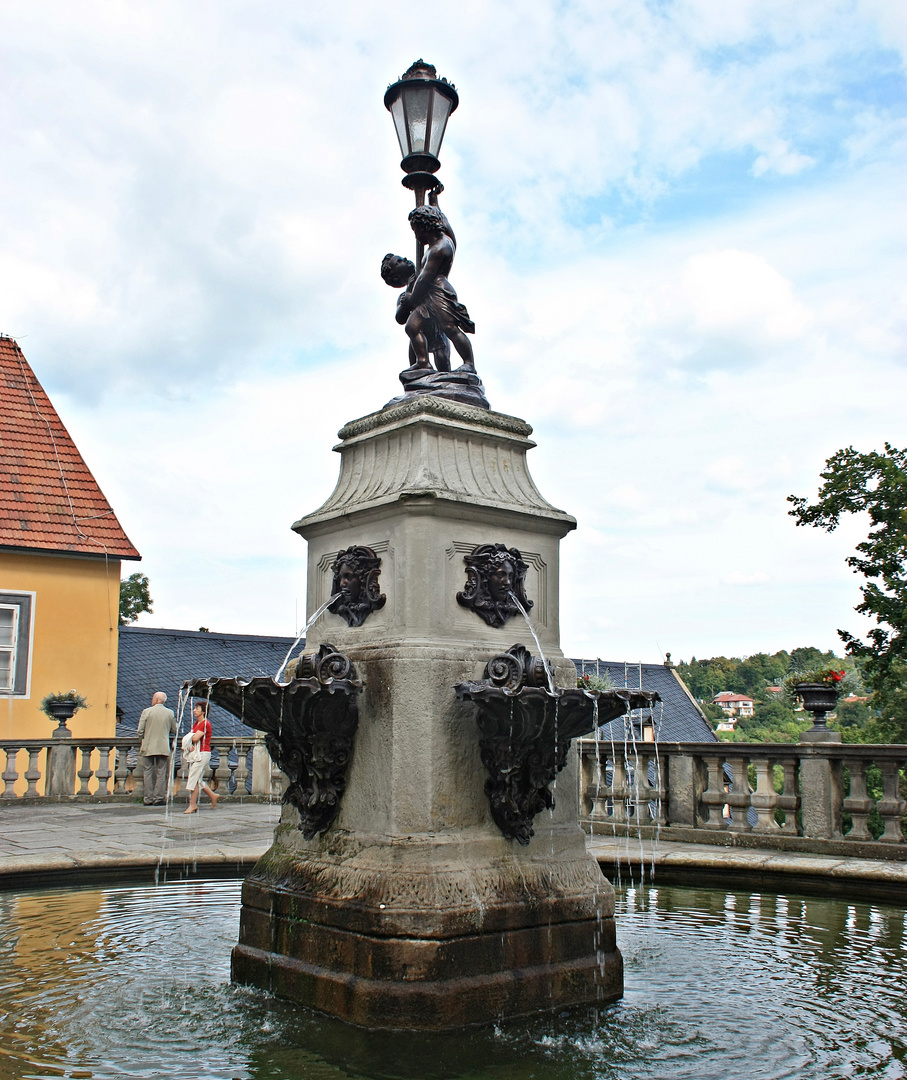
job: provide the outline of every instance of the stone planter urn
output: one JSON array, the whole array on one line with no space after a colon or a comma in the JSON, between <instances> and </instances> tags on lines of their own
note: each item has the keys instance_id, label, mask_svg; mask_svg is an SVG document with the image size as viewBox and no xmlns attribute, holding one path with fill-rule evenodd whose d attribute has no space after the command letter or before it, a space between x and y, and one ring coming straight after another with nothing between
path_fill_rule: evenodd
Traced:
<instances>
[{"instance_id":1,"label":"stone planter urn","mask_svg":"<svg viewBox=\"0 0 907 1080\"><path fill-rule=\"evenodd\" d=\"M53 719L58 720L58 727L53 733L53 738L71 738L72 734L66 725L67 720L72 717L79 706L75 699L64 699L66 700L47 702L46 711Z\"/></svg>"},{"instance_id":2,"label":"stone planter urn","mask_svg":"<svg viewBox=\"0 0 907 1080\"><path fill-rule=\"evenodd\" d=\"M838 691L837 686L826 683L798 682L794 686L794 691L802 702L805 710L813 714L814 720L812 728L802 735L815 737L815 733L822 733L822 741L839 741L840 735L829 730L826 724L827 713L835 708L838 698ZM838 738L834 739L835 734Z\"/></svg>"}]
</instances>

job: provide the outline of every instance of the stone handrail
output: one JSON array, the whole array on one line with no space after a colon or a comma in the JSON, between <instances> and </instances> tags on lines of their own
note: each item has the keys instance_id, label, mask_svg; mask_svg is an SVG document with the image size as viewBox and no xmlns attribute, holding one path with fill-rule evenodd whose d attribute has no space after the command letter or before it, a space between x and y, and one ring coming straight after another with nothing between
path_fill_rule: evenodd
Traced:
<instances>
[{"instance_id":1,"label":"stone handrail","mask_svg":"<svg viewBox=\"0 0 907 1080\"><path fill-rule=\"evenodd\" d=\"M5 804L49 798L132 801L144 796L143 760L139 752L140 740L138 735L103 739L40 739L0 740L0 749L5 755L5 767L0 776L0 800ZM212 737L212 756L205 773L205 781L221 794L247 794L268 796L279 793L281 774L272 765L262 737ZM174 761L174 792L178 794L185 779L181 750L177 745Z\"/></svg>"},{"instance_id":2,"label":"stone handrail","mask_svg":"<svg viewBox=\"0 0 907 1080\"><path fill-rule=\"evenodd\" d=\"M905 779L907 745L881 745L826 743L629 743L580 739L583 826L589 831L613 835L636 835L682 841L806 851L863 857L907 860ZM871 767L881 775L881 796L875 799L866 785Z\"/></svg>"}]
</instances>

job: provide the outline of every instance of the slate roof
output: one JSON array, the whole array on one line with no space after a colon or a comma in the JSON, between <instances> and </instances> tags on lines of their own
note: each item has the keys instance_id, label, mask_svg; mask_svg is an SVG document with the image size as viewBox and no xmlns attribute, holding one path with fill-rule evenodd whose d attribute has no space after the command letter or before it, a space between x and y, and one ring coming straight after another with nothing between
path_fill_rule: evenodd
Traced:
<instances>
[{"instance_id":1,"label":"slate roof","mask_svg":"<svg viewBox=\"0 0 907 1080\"><path fill-rule=\"evenodd\" d=\"M123 736L135 733L142 710L150 706L152 694L160 689L167 694L169 707L179 716L178 700L180 684L191 678L275 675L294 641L292 637L209 633L181 630L125 626L119 628L119 655L117 689L117 707L124 712L116 733ZM209 715L214 735L220 737L248 736L252 730L230 714L212 704ZM180 731L188 730L190 716L186 709ZM293 655L298 655L302 647L301 641Z\"/></svg>"},{"instance_id":2,"label":"slate roof","mask_svg":"<svg viewBox=\"0 0 907 1080\"><path fill-rule=\"evenodd\" d=\"M0 548L35 550L83 556L135 560L142 558L130 541L15 340L0 335Z\"/></svg>"},{"instance_id":3,"label":"slate roof","mask_svg":"<svg viewBox=\"0 0 907 1080\"><path fill-rule=\"evenodd\" d=\"M654 724L657 742L711 742L719 741L710 724L675 670L662 664L645 664L595 660L573 659L578 674L609 676L615 688L645 689L657 691L663 700L654 707ZM622 718L600 728L603 737L624 740L625 722ZM640 710L633 715L638 726Z\"/></svg>"},{"instance_id":4,"label":"slate roof","mask_svg":"<svg viewBox=\"0 0 907 1080\"><path fill-rule=\"evenodd\" d=\"M189 678L274 675L294 642L292 637L209 633L181 630L126 626L120 628L117 706L124 713L117 727L118 736L134 733L142 710L149 706L153 692L163 690L168 696L168 706L178 711L179 686ZM654 717L657 739L664 742L717 741L717 736L674 669L660 664L632 664L599 660L572 660L579 673L608 675L615 687L641 688L649 690L657 690L663 701L655 706ZM209 714L215 736L231 737L249 734L249 729L230 714L212 704ZM624 739L623 718L601 728L604 738ZM301 641L293 651L293 656L300 654L305 644ZM182 731L187 729L188 714L183 717ZM639 710L634 717L639 723Z\"/></svg>"}]
</instances>

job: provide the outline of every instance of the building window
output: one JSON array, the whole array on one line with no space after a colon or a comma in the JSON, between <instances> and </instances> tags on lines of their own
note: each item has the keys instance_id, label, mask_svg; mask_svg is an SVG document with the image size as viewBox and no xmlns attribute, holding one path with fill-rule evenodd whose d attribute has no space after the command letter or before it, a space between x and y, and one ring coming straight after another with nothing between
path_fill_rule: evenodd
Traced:
<instances>
[{"instance_id":1,"label":"building window","mask_svg":"<svg viewBox=\"0 0 907 1080\"><path fill-rule=\"evenodd\" d=\"M34 604L34 593L17 593L0 591L0 695L7 695L27 697L29 693L32 623Z\"/></svg>"}]
</instances>

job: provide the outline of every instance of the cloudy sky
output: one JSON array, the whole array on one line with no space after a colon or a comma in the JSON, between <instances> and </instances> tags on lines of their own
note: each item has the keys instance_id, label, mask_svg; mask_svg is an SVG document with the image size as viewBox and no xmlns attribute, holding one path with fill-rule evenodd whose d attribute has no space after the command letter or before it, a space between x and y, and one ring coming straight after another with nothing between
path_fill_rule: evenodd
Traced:
<instances>
[{"instance_id":1,"label":"cloudy sky","mask_svg":"<svg viewBox=\"0 0 907 1080\"><path fill-rule=\"evenodd\" d=\"M836 644L836 627L857 628L858 583L843 563L865 523L830 534L794 527L785 496L814 494L824 460L840 447L904 446L907 385L904 179L907 18L902 0L525 0L419 4L136 0L80 3L5 0L0 18L4 167L0 173L0 331L16 337L139 550L156 605L142 625L291 634L305 607L305 545L288 526L329 496L337 476L336 430L394 397L407 348L377 268L383 253L412 247L396 142L382 92L420 55L456 84L462 98L441 151L445 206L460 243L452 279L476 323L475 356L493 408L525 418L536 428L530 467L544 496L580 520L562 546L562 643L568 654L644 661Z\"/></svg>"}]
</instances>

